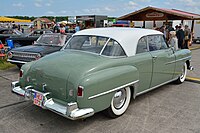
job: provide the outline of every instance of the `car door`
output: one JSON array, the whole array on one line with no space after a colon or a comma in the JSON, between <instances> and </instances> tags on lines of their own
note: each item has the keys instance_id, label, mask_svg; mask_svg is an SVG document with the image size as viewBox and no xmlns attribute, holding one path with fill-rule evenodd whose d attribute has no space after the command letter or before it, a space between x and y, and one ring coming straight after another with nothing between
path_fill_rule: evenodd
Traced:
<instances>
[{"instance_id":1,"label":"car door","mask_svg":"<svg viewBox=\"0 0 200 133\"><path fill-rule=\"evenodd\" d=\"M153 70L152 77L151 86L149 87L154 87L158 85L162 85L160 84L165 83L168 81L172 80L175 68L175 61L174 63L175 58L174 51L170 48L168 46L165 41L164 36L160 35L150 35L152 36L148 36L148 44L150 53L152 57Z\"/></svg>"},{"instance_id":2,"label":"car door","mask_svg":"<svg viewBox=\"0 0 200 133\"><path fill-rule=\"evenodd\" d=\"M136 93L140 93L139 94L143 92L148 89L149 89L151 81L152 75L153 66L152 61L152 57L149 51L148 52L147 40L147 36L143 36L145 37L140 38L137 45L136 54L134 57L134 63L133 65L138 69L139 73L139 84L138 89Z\"/></svg>"}]
</instances>

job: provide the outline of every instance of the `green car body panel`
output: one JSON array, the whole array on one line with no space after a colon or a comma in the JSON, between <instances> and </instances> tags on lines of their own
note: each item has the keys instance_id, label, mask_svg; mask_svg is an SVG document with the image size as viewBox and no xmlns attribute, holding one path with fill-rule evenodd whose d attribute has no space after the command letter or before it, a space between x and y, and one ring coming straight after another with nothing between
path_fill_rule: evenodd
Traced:
<instances>
[{"instance_id":1,"label":"green car body panel","mask_svg":"<svg viewBox=\"0 0 200 133\"><path fill-rule=\"evenodd\" d=\"M64 106L68 105L70 103L76 102L79 109L92 108L95 113L101 111L110 107L112 99L118 90L127 87L131 88L132 95L134 98L139 95L169 82L177 80L183 72L183 67L186 62L190 68L191 51L186 49L176 51L172 48L168 47L162 50L150 51L149 49L145 52L137 54L132 54L130 49L126 51L130 52L125 56L113 57L79 50L67 49L45 56L37 61L29 62L22 66L23 75L20 79L18 84L24 91L27 86L32 86L37 92L48 93L47 97L52 99L58 103ZM78 97L78 88L81 87L83 95ZM158 31L154 31L156 36ZM146 34L145 30L143 34Z\"/></svg>"},{"instance_id":2,"label":"green car body panel","mask_svg":"<svg viewBox=\"0 0 200 133\"><path fill-rule=\"evenodd\" d=\"M24 72L23 78L20 79L20 84L24 87L29 85L33 85L37 90L42 92L42 84L45 83L48 85L45 91L51 92L50 98L51 97L63 104L66 102L77 101L80 108L91 107L97 112L107 108L110 106L110 102L114 93L114 92L109 93L95 98L89 99L89 97L102 93L123 85L134 81L139 80L139 86L137 90L137 94L151 87L153 66L153 60L150 53L140 54L133 56L129 58L110 58L104 57L97 55L91 55L90 53L86 53L77 51L63 51L60 53L53 53L56 55L52 56L43 58L40 62L31 62L31 66L27 72L26 65L22 68ZM172 80L172 76L176 77L181 74L181 70L179 66L183 65L184 61L183 61L169 63L178 66L173 68L173 71L170 71L164 71L157 68L157 74L164 75L168 72ZM77 97L77 90L78 86L84 86L84 97ZM186 58L185 54L181 54L177 53L176 58L181 59ZM73 89L74 96L72 97L69 96L69 90ZM165 77L159 75L159 80L166 81ZM31 81L29 82L26 81L28 75ZM158 63L160 64L168 60L161 60L163 61ZM174 70L177 75L172 75L175 73L173 72ZM73 58L73 61L69 60ZM187 50L184 51L187 52Z\"/></svg>"},{"instance_id":3,"label":"green car body panel","mask_svg":"<svg viewBox=\"0 0 200 133\"><path fill-rule=\"evenodd\" d=\"M139 74L137 68L131 65L128 65L128 60L126 58L114 59L109 58L82 52L78 51L63 51L58 53L54 53L54 57L49 57L47 56L43 58L38 62L31 62L31 67L28 63L22 67L24 73L23 78L20 79L20 84L23 89L25 86L32 85L37 91L43 92L42 87L43 83L48 84L45 91L52 92L49 96L55 99L63 104L65 102L78 101L79 107L84 107L91 106L95 111L99 111L108 107L110 103L112 96L114 92L108 94L103 96L92 99L88 99L89 97L115 88L139 79ZM84 97L76 97L78 86L84 86ZM73 89L74 94L72 98L68 95L70 89ZM29 82L27 81L27 77L29 77ZM69 60L73 58L73 61ZM29 65L28 69L30 70L26 70ZM99 101L99 104L96 102Z\"/></svg>"}]
</instances>

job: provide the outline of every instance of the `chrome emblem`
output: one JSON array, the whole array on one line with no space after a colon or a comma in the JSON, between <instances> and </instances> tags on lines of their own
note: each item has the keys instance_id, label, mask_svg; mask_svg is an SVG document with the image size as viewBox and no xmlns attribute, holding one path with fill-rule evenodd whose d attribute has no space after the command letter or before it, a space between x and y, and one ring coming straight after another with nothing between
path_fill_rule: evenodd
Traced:
<instances>
[{"instance_id":1,"label":"chrome emblem","mask_svg":"<svg viewBox=\"0 0 200 133\"><path fill-rule=\"evenodd\" d=\"M30 79L31 80L29 76L28 75L26 79L28 83L29 81L30 83Z\"/></svg>"},{"instance_id":2,"label":"chrome emblem","mask_svg":"<svg viewBox=\"0 0 200 133\"><path fill-rule=\"evenodd\" d=\"M42 85L42 90L45 91L47 85L44 83Z\"/></svg>"}]
</instances>

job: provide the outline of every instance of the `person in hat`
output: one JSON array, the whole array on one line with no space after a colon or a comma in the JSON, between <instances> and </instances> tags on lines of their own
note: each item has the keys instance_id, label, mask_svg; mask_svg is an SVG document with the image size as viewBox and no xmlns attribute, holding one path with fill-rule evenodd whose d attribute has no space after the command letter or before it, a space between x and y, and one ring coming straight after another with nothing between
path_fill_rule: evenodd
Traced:
<instances>
[{"instance_id":1,"label":"person in hat","mask_svg":"<svg viewBox=\"0 0 200 133\"><path fill-rule=\"evenodd\" d=\"M181 26L178 26L178 32L177 30L176 35L178 39L178 47L182 49L184 48L184 36L185 38L184 32Z\"/></svg>"}]
</instances>

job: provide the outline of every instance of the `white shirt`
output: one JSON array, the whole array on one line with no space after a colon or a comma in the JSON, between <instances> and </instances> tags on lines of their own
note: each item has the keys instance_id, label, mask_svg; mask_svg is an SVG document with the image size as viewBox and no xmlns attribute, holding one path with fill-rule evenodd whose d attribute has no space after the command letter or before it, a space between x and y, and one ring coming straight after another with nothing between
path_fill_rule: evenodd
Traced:
<instances>
[{"instance_id":1,"label":"white shirt","mask_svg":"<svg viewBox=\"0 0 200 133\"><path fill-rule=\"evenodd\" d=\"M177 37L173 37L169 40L169 44L173 47L176 49L174 50L178 50L178 41Z\"/></svg>"}]
</instances>

